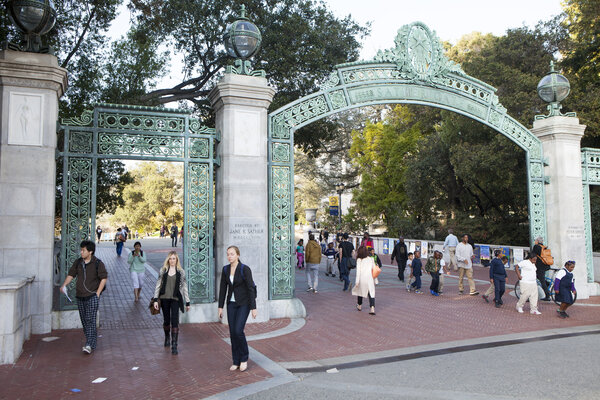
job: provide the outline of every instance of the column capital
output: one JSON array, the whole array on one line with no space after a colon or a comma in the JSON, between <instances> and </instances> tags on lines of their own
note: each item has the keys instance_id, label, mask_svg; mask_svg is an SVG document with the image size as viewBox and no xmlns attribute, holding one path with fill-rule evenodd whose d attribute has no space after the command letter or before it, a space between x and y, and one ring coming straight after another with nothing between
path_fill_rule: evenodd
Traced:
<instances>
[{"instance_id":1,"label":"column capital","mask_svg":"<svg viewBox=\"0 0 600 400\"><path fill-rule=\"evenodd\" d=\"M579 142L583 136L586 127L587 126L579 123L579 119L575 117L558 116L554 116L543 119L534 121L531 132L543 142L554 140L576 140Z\"/></svg>"},{"instance_id":2,"label":"column capital","mask_svg":"<svg viewBox=\"0 0 600 400\"><path fill-rule=\"evenodd\" d=\"M210 102L215 111L226 105L238 105L262 108L268 108L271 103L275 93L274 89L268 86L266 78L252 76L232 74L226 74L211 91L208 96Z\"/></svg>"},{"instance_id":3,"label":"column capital","mask_svg":"<svg viewBox=\"0 0 600 400\"><path fill-rule=\"evenodd\" d=\"M54 90L57 94L57 98L60 98L66 90L68 85L67 70L59 66L56 57L52 55L5 50L0 52L0 86L10 86Z\"/></svg>"}]
</instances>

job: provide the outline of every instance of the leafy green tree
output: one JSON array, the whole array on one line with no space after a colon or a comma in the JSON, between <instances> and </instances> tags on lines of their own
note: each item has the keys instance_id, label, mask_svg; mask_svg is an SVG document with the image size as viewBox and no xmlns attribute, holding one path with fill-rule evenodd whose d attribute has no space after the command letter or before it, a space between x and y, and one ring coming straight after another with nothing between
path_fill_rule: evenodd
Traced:
<instances>
[{"instance_id":1,"label":"leafy green tree","mask_svg":"<svg viewBox=\"0 0 600 400\"><path fill-rule=\"evenodd\" d=\"M183 206L182 202L183 180L182 164L172 163L157 163L145 162L130 171L133 182L123 188L123 194L124 204L116 209L113 219L115 225L126 223L131 229L149 232L158 230L165 220L167 223L176 222L180 227L183 222Z\"/></svg>"}]
</instances>

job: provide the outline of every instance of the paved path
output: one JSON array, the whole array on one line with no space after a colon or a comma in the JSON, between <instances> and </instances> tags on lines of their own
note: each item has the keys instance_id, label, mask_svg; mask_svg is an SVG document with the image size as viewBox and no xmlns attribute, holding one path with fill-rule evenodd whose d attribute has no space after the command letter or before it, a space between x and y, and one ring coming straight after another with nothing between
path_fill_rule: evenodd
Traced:
<instances>
[{"instance_id":1,"label":"paved path","mask_svg":"<svg viewBox=\"0 0 600 400\"><path fill-rule=\"evenodd\" d=\"M305 377L304 371L318 371L324 368L354 365L360 371L360 362L386 362L380 368L393 365L384 357L399 356L437 349L453 349L474 343L478 344L550 335L565 329L599 329L600 315L599 298L580 302L570 310L571 318L564 320L557 318L554 304L542 303L540 316L517 313L514 308L517 299L507 293L504 307L497 309L483 301L480 296L458 296L456 277L447 277L444 297L408 293L397 279L395 266L384 266L376 296L377 316L370 316L366 311L356 312L354 296L343 291L339 278L325 277L322 268L320 274L319 293L307 293L304 271L296 271L296 295L304 302L308 314L304 324L284 319L248 324L246 334L252 337L250 369L245 373L229 372L230 352L227 327L219 323L185 324L181 327L179 356L172 356L169 350L162 347L162 316L151 317L147 309L156 278L149 272L158 270L156 265L149 265L140 302L134 303L125 254L119 259L110 244L98 248L98 255L109 268L109 288L101 298L99 348L91 355L84 355L80 350L84 340L81 330L59 330L47 335L34 335L26 342L22 356L14 365L0 367L0 399L62 399L77 395L70 389L79 389L85 398L176 399L195 399L209 397L224 399L239 398ZM146 240L143 246L157 264L162 261L169 249ZM292 391L287 395L267 398L298 398L317 397L322 383L317 383L303 395ZM479 291L487 288L487 269L478 267L475 271ZM486 363L486 350L480 350L473 358ZM390 389L380 398L393 398L396 392ZM90 382L99 377L107 377L106 382L95 384ZM335 392L328 398L340 398L343 394ZM340 381L355 379L351 373ZM424 276L423 287L427 287L429 278ZM296 372L294 376L281 367ZM577 307L584 303L591 306ZM514 276L508 279L514 284Z\"/></svg>"}]
</instances>

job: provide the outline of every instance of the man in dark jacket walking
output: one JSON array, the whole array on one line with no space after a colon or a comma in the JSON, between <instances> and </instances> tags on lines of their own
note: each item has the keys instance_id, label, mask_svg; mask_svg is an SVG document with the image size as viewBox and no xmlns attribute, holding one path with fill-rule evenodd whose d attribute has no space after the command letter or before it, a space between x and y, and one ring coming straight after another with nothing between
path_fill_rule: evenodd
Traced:
<instances>
[{"instance_id":1,"label":"man in dark jacket walking","mask_svg":"<svg viewBox=\"0 0 600 400\"><path fill-rule=\"evenodd\" d=\"M408 258L408 253L406 244L404 242L404 238L400 236L398 243L394 247L391 257L391 262L393 262L396 258L398 266L398 277L400 281L404 282L404 273L406 265Z\"/></svg>"},{"instance_id":2,"label":"man in dark jacket walking","mask_svg":"<svg viewBox=\"0 0 600 400\"><path fill-rule=\"evenodd\" d=\"M547 284L545 277L546 271L550 270L550 265L548 265L543 261L541 256L543 245L543 237L538 237L535 241L536 243L533 248L532 252L537 255L536 264L536 277L539 281L542 288L545 294L545 298L539 299L542 301L550 301L549 292Z\"/></svg>"}]
</instances>

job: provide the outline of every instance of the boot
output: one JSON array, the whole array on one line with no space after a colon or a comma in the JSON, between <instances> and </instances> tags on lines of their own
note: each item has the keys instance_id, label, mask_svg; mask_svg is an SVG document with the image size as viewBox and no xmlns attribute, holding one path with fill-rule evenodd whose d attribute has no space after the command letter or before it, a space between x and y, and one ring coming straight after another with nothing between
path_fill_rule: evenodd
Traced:
<instances>
[{"instance_id":1,"label":"boot","mask_svg":"<svg viewBox=\"0 0 600 400\"><path fill-rule=\"evenodd\" d=\"M178 344L178 336L179 328L174 328L176 327L172 328L172 335L171 348L173 356L178 354L177 346Z\"/></svg>"},{"instance_id":2,"label":"boot","mask_svg":"<svg viewBox=\"0 0 600 400\"><path fill-rule=\"evenodd\" d=\"M170 325L163 325L164 332L165 334L165 338L164 347L168 347L171 345L170 336Z\"/></svg>"}]
</instances>

